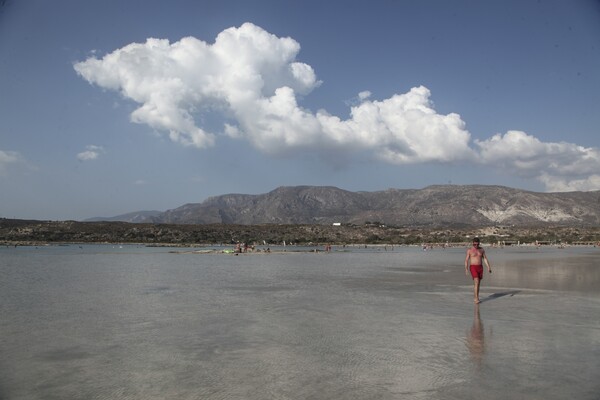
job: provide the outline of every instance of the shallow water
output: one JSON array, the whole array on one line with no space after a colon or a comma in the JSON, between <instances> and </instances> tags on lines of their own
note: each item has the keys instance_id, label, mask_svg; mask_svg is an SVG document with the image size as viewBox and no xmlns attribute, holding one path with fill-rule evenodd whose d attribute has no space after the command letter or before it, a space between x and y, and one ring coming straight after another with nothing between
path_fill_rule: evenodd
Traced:
<instances>
[{"instance_id":1,"label":"shallow water","mask_svg":"<svg viewBox=\"0 0 600 400\"><path fill-rule=\"evenodd\" d=\"M483 275L481 306L472 305L472 282L464 273L464 249L422 251L417 247L375 248L334 248L334 253L280 253L239 255L170 253L168 248L89 246L0 248L0 399L467 399L474 398L497 399L599 399L600 385L597 380L600 369L600 248L541 249L527 248L487 249L494 273Z\"/></svg>"}]
</instances>

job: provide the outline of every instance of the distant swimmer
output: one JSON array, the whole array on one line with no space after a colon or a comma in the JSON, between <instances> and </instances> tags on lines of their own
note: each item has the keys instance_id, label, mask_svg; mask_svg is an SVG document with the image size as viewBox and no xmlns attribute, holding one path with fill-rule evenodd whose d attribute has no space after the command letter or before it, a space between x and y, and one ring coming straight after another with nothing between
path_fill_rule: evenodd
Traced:
<instances>
[{"instance_id":1,"label":"distant swimmer","mask_svg":"<svg viewBox=\"0 0 600 400\"><path fill-rule=\"evenodd\" d=\"M483 277L483 263L484 261L490 274L492 271L484 249L480 247L480 238L475 237L472 243L472 247L467 250L465 261L465 272L467 276L471 274L474 284L474 302L478 305L480 302L479 298L480 282Z\"/></svg>"}]
</instances>

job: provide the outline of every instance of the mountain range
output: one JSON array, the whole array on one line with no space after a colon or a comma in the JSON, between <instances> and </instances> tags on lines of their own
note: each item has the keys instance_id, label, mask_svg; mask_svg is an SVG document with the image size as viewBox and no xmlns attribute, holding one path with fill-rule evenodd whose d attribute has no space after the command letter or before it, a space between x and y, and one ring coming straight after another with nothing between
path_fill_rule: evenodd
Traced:
<instances>
[{"instance_id":1,"label":"mountain range","mask_svg":"<svg viewBox=\"0 0 600 400\"><path fill-rule=\"evenodd\" d=\"M306 186L280 187L268 193L255 195L245 194L229 194L211 197L200 203L190 203L164 212L154 211L145 211L130 213L110 218L95 218L87 221L118 221L143 223L196 224L334 224L358 224L373 223L397 226L432 227L452 226L456 227L504 225L509 226L592 226L600 224L600 191L577 192L540 193L500 186L476 185L437 185L419 189L393 189L371 192L352 192L329 186Z\"/></svg>"}]
</instances>

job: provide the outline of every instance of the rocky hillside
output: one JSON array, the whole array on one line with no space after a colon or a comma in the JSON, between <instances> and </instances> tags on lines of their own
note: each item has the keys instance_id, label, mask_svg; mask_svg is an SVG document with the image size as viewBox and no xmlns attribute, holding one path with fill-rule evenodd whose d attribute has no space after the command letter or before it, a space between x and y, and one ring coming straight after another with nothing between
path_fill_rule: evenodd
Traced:
<instances>
[{"instance_id":1,"label":"rocky hillside","mask_svg":"<svg viewBox=\"0 0 600 400\"><path fill-rule=\"evenodd\" d=\"M502 225L521 226L592 226L600 224L600 191L587 192L539 193L498 186L470 185L439 185L417 190L392 189L374 192L352 192L333 187L316 187L312 186L280 187L268 193L259 195L231 194L212 197L201 203L192 203L155 215L126 222L139 222L181 224L212 224L217 223L249 225L254 224L331 224L337 222L347 224L362 224L369 222L399 226L426 227L457 227Z\"/></svg>"},{"instance_id":2,"label":"rocky hillside","mask_svg":"<svg viewBox=\"0 0 600 400\"><path fill-rule=\"evenodd\" d=\"M154 217L158 216L163 213L160 211L137 211L139 212L134 212L120 215L112 217L96 217L87 219L86 222L102 222L100 221L109 222L123 222L142 223Z\"/></svg>"}]
</instances>

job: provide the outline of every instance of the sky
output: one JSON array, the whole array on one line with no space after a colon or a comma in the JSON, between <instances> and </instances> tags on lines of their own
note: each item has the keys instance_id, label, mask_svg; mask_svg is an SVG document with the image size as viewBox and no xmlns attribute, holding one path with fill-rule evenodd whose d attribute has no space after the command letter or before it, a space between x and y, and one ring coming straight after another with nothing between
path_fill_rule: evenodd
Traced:
<instances>
[{"instance_id":1,"label":"sky","mask_svg":"<svg viewBox=\"0 0 600 400\"><path fill-rule=\"evenodd\" d=\"M288 185L332 186L351 191L424 188L430 185L500 185L538 192L600 191L600 1L528 0L396 0L348 1L148 0L3 0L0 4L0 218L55 220L82 220L144 210L163 211L228 193L260 194Z\"/></svg>"}]
</instances>

